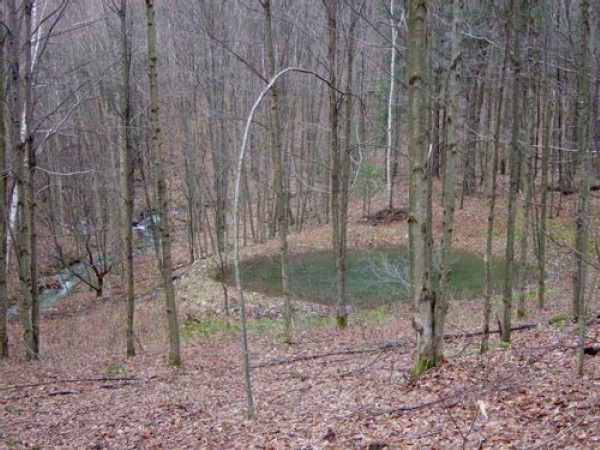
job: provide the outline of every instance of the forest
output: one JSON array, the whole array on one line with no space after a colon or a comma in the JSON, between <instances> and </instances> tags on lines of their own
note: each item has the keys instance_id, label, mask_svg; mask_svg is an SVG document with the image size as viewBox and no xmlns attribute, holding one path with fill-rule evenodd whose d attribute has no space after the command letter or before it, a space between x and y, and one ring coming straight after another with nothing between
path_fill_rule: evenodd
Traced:
<instances>
[{"instance_id":1,"label":"forest","mask_svg":"<svg viewBox=\"0 0 600 450\"><path fill-rule=\"evenodd\" d=\"M238 448L242 449L551 448L600 448L600 306L596 293L600 286L600 157L600 12L591 0L2 0L0 14L0 448Z\"/></svg>"}]
</instances>

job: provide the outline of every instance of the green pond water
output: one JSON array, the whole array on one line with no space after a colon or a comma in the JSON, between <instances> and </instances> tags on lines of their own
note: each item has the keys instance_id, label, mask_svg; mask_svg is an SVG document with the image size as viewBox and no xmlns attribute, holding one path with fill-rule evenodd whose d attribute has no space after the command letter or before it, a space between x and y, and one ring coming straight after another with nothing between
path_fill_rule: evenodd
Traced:
<instances>
[{"instance_id":1,"label":"green pond water","mask_svg":"<svg viewBox=\"0 0 600 450\"><path fill-rule=\"evenodd\" d=\"M403 248L348 251L346 273L347 298L349 303L361 307L375 307L406 299L408 292L408 251ZM336 291L335 261L332 252L319 252L300 256L290 255L291 290L293 297L328 305L335 304ZM469 252L455 252L451 259L452 278L450 288L454 295L468 298L480 295L485 289L484 263L482 257ZM256 258L242 262L243 283L246 289L274 295L281 295L280 258ZM493 278L495 286L499 287L503 277L503 262L499 260L493 262ZM231 269L226 276L229 282L233 280L233 272Z\"/></svg>"}]
</instances>

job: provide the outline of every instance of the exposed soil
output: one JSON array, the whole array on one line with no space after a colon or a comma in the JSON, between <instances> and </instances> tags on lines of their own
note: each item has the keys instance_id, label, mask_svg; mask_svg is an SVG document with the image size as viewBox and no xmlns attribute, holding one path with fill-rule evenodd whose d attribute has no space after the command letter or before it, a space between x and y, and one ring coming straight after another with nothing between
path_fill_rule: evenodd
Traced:
<instances>
[{"instance_id":1,"label":"exposed soil","mask_svg":"<svg viewBox=\"0 0 600 450\"><path fill-rule=\"evenodd\" d=\"M403 221L407 219L408 215L407 211L403 209L393 208L387 208L376 212L365 218L367 222L372 225L384 225Z\"/></svg>"}]
</instances>

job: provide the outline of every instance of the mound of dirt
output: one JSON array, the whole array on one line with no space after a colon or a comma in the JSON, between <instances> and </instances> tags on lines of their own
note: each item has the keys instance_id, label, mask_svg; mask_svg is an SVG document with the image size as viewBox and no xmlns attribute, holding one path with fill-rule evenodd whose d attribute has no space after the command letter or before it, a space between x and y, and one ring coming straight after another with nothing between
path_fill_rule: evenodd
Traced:
<instances>
[{"instance_id":1,"label":"mound of dirt","mask_svg":"<svg viewBox=\"0 0 600 450\"><path fill-rule=\"evenodd\" d=\"M400 222L406 220L408 216L408 214L406 210L398 208L386 208L366 217L366 222L374 226L382 224L388 224L396 222Z\"/></svg>"}]
</instances>

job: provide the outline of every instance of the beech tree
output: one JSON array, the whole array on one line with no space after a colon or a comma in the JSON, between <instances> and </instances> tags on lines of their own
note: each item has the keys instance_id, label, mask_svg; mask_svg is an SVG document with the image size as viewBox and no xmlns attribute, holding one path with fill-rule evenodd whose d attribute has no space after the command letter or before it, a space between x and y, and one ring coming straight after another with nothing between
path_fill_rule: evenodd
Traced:
<instances>
[{"instance_id":1,"label":"beech tree","mask_svg":"<svg viewBox=\"0 0 600 450\"><path fill-rule=\"evenodd\" d=\"M31 81L32 69L32 1L26 0L23 4L22 19L14 0L8 2L10 29L9 35L11 86L10 111L11 119L11 138L16 186L16 211L17 237L16 241L19 282L19 304L26 352L25 357L29 360L37 359L39 354L38 317L39 309L37 294L37 286L33 282L35 266L32 256L32 239L35 235L32 231L32 214L34 210L31 177L35 170L35 152L33 148L33 136L31 132L32 110L32 85ZM22 47L25 55L23 65L20 60L20 51Z\"/></svg>"}]
</instances>

